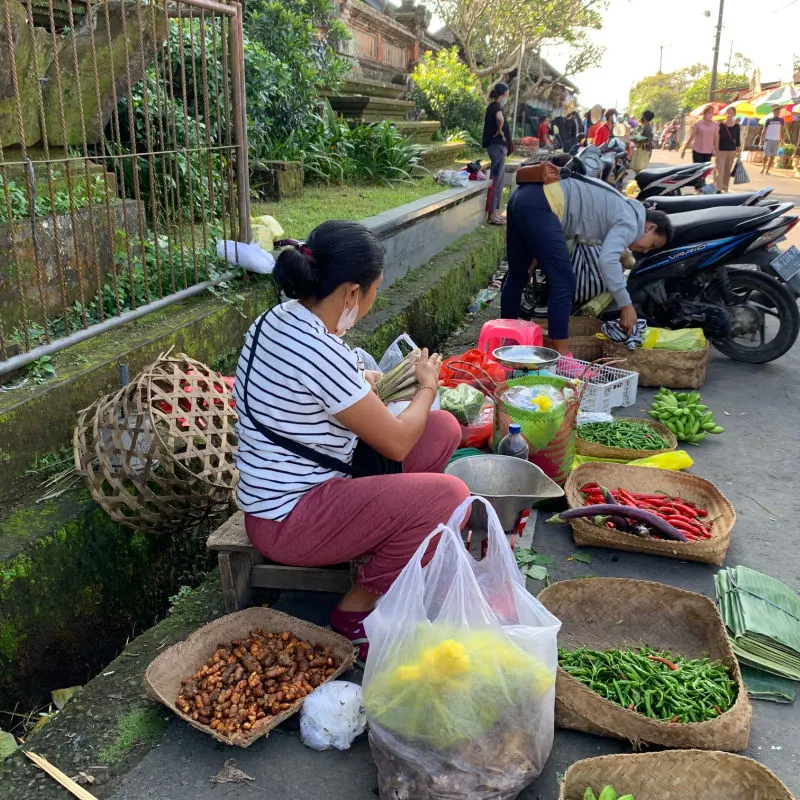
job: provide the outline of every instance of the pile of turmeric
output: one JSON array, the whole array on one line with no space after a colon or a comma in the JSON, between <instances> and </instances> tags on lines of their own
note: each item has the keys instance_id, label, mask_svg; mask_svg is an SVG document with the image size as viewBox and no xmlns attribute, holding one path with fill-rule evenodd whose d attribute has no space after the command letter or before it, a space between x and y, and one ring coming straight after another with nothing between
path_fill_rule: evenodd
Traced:
<instances>
[{"instance_id":1,"label":"pile of turmeric","mask_svg":"<svg viewBox=\"0 0 800 800\"><path fill-rule=\"evenodd\" d=\"M258 628L251 631L248 638L218 645L211 658L190 677L183 681L176 703L179 710L201 723L209 726L220 735L232 738L248 734L261 720L265 721L289 709L333 675L338 665L329 646L318 647L295 637L291 632L267 633Z\"/></svg>"}]
</instances>

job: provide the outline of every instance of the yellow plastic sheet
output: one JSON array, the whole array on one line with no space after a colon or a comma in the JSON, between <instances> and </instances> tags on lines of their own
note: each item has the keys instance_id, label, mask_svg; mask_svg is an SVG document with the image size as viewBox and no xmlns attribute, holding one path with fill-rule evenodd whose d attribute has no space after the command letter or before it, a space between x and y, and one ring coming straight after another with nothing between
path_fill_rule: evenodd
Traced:
<instances>
[{"instance_id":1,"label":"yellow plastic sheet","mask_svg":"<svg viewBox=\"0 0 800 800\"><path fill-rule=\"evenodd\" d=\"M707 341L701 328L691 328L675 330L648 327L642 347L646 349L651 349L675 351L701 351L707 348Z\"/></svg>"},{"instance_id":2,"label":"yellow plastic sheet","mask_svg":"<svg viewBox=\"0 0 800 800\"><path fill-rule=\"evenodd\" d=\"M610 459L576 455L573 464L573 468L580 464L594 462L624 463L636 466L651 467L676 471L687 469L693 465L693 460L685 450L677 450L628 461L621 459Z\"/></svg>"}]
</instances>

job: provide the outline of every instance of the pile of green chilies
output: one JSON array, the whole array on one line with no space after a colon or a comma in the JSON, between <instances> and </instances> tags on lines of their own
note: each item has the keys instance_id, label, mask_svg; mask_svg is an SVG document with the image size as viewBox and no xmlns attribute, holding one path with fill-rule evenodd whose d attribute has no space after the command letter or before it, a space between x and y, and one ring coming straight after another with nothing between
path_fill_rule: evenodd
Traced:
<instances>
[{"instance_id":1,"label":"pile of green chilies","mask_svg":"<svg viewBox=\"0 0 800 800\"><path fill-rule=\"evenodd\" d=\"M644 421L629 419L621 419L610 422L601 422L581 424L578 428L578 436L586 441L609 447L623 448L634 450L655 450L666 449L670 446L665 438Z\"/></svg>"},{"instance_id":2,"label":"pile of green chilies","mask_svg":"<svg viewBox=\"0 0 800 800\"><path fill-rule=\"evenodd\" d=\"M695 723L713 719L732 707L736 699L738 688L727 667L709 659L688 659L643 647L638 649L597 651L584 648L569 651L559 648L559 664L565 671L602 697L625 708L658 720L685 723Z\"/></svg>"}]
</instances>

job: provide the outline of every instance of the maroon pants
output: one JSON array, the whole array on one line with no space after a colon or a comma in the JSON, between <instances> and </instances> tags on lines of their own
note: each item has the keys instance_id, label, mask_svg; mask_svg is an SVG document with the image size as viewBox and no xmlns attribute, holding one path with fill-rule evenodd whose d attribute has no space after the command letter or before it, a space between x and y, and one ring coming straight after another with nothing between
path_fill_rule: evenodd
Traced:
<instances>
[{"instance_id":1,"label":"maroon pants","mask_svg":"<svg viewBox=\"0 0 800 800\"><path fill-rule=\"evenodd\" d=\"M364 589L377 594L385 593L423 540L438 524L446 522L459 504L469 496L469 490L460 479L441 473L460 442L460 426L449 412L432 411L422 437L404 461L402 474L357 478L333 478L309 491L299 502L285 520L277 522L246 514L246 532L254 547L271 561L288 565L316 567L346 562L367 555L371 557L362 569L357 581Z\"/></svg>"}]
</instances>

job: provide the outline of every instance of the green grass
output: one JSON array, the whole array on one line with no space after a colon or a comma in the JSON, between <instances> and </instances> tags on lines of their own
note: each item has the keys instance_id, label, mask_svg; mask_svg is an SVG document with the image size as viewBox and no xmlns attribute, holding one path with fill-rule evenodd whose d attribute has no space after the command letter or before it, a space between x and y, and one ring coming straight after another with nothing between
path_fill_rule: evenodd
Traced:
<instances>
[{"instance_id":1,"label":"green grass","mask_svg":"<svg viewBox=\"0 0 800 800\"><path fill-rule=\"evenodd\" d=\"M132 747L138 744L146 744L153 747L159 743L168 724L169 717L163 708L141 708L120 718L117 724L115 740L111 743L103 746L98 753L101 761L107 764L114 764L120 761Z\"/></svg>"},{"instance_id":2,"label":"green grass","mask_svg":"<svg viewBox=\"0 0 800 800\"><path fill-rule=\"evenodd\" d=\"M363 186L305 186L302 198L253 204L251 213L254 218L267 213L278 220L289 238L305 239L314 227L329 219L359 220L443 190L445 187L435 184L432 178L426 177L409 182L397 183L386 186L367 185Z\"/></svg>"}]
</instances>

